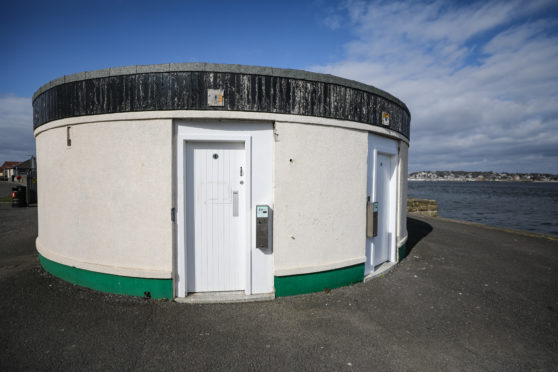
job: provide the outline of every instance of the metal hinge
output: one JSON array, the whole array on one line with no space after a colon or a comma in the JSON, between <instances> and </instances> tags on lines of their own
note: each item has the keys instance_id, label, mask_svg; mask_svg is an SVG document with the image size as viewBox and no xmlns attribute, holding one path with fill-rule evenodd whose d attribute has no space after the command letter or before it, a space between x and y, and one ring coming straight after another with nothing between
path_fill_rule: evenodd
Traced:
<instances>
[{"instance_id":1,"label":"metal hinge","mask_svg":"<svg viewBox=\"0 0 558 372\"><path fill-rule=\"evenodd\" d=\"M174 224L176 222L175 213L175 208L171 208L171 220Z\"/></svg>"}]
</instances>

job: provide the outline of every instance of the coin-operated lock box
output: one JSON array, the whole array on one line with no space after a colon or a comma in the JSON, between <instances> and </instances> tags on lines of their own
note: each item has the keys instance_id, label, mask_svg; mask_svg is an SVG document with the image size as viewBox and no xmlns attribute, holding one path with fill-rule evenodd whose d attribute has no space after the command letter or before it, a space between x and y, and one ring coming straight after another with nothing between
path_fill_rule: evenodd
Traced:
<instances>
[{"instance_id":1,"label":"coin-operated lock box","mask_svg":"<svg viewBox=\"0 0 558 372\"><path fill-rule=\"evenodd\" d=\"M270 246L269 239L270 241L271 217L271 211L269 206L265 205L256 205L256 248L263 249L268 249Z\"/></svg>"},{"instance_id":2,"label":"coin-operated lock box","mask_svg":"<svg viewBox=\"0 0 558 372\"><path fill-rule=\"evenodd\" d=\"M367 237L370 238L376 237L378 233L378 202L367 202L367 227L366 229Z\"/></svg>"}]
</instances>

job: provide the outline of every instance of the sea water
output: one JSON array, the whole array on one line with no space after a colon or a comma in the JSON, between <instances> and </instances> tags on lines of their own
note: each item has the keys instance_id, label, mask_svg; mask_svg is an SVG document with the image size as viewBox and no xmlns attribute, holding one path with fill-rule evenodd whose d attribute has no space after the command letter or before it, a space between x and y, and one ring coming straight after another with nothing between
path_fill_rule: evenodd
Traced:
<instances>
[{"instance_id":1,"label":"sea water","mask_svg":"<svg viewBox=\"0 0 558 372\"><path fill-rule=\"evenodd\" d=\"M558 183L518 182L464 182L442 181L409 181L408 198L414 198L433 199L437 201L439 217L449 218L475 222L488 225L528 231L558 236Z\"/></svg>"}]
</instances>

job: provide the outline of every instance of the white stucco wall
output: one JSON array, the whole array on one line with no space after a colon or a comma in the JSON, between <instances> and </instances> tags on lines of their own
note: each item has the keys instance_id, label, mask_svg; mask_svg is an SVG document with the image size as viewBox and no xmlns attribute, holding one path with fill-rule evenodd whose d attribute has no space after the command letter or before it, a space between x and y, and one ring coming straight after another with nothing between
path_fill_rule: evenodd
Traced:
<instances>
[{"instance_id":1,"label":"white stucco wall","mask_svg":"<svg viewBox=\"0 0 558 372\"><path fill-rule=\"evenodd\" d=\"M269 204L274 207L273 256L256 250L252 258L253 267L261 268L264 280L255 272L252 288L254 293L269 291L271 277L263 274L272 270L274 275L290 275L328 270L365 262L365 224L368 130L400 143L398 162L399 183L398 190L397 245L403 244L406 239L406 183L408 147L396 132L382 133L383 129L345 121L288 115L211 111L170 111L115 114L63 119L43 125L36 130L39 189L39 235L36 248L46 257L60 263L99 272L140 277L171 278L173 269L173 228L170 218L170 210L173 206L173 119L183 124L185 119L205 118L264 121L268 119L275 121L275 135L268 138L269 128L264 141L255 141L254 145L272 149L272 167L267 157L253 156L255 177L263 177L274 188L260 194L254 189L252 204ZM66 125L71 125L72 147L66 147ZM222 123L215 123L203 130L213 132L224 127ZM205 120L198 131L209 124Z\"/></svg>"},{"instance_id":2,"label":"white stucco wall","mask_svg":"<svg viewBox=\"0 0 558 372\"><path fill-rule=\"evenodd\" d=\"M71 126L71 148L66 145L66 127L56 127L56 122L51 123L52 129L36 132L38 171L38 211L39 233L37 244L38 251L47 258L63 264L105 273L141 277L170 278L172 271L172 223L169 216L172 202L172 119L156 120L105 121Z\"/></svg>"},{"instance_id":3,"label":"white stucco wall","mask_svg":"<svg viewBox=\"0 0 558 372\"><path fill-rule=\"evenodd\" d=\"M368 132L343 128L281 122L276 122L274 197L274 249L275 275L290 275L328 270L363 263L366 259L364 250L365 242L366 176L368 145Z\"/></svg>"}]
</instances>

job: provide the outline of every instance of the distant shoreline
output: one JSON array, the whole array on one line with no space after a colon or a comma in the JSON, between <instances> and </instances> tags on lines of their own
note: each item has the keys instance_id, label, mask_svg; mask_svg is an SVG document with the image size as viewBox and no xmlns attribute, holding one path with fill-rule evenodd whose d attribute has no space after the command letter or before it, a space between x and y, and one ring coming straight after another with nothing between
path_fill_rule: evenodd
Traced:
<instances>
[{"instance_id":1,"label":"distant shoreline","mask_svg":"<svg viewBox=\"0 0 558 372\"><path fill-rule=\"evenodd\" d=\"M512 173L504 172L482 171L420 171L408 174L408 180L423 181L446 181L469 182L558 182L558 174L542 173Z\"/></svg>"},{"instance_id":2,"label":"distant shoreline","mask_svg":"<svg viewBox=\"0 0 558 372\"><path fill-rule=\"evenodd\" d=\"M420 179L408 178L408 181L427 182L484 182L507 183L557 183L558 181L552 180L539 181L537 180L487 180L465 179Z\"/></svg>"}]
</instances>

